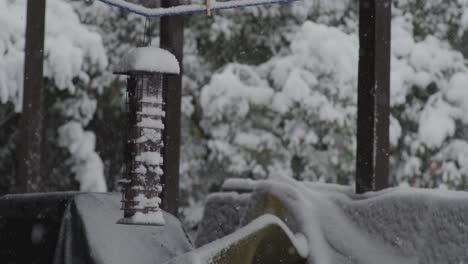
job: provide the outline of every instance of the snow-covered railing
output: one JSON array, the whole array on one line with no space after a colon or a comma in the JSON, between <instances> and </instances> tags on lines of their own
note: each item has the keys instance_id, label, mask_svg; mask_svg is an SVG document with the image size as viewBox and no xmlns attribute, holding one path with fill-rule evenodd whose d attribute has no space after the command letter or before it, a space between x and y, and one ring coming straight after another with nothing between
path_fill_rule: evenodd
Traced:
<instances>
[{"instance_id":1,"label":"snow-covered railing","mask_svg":"<svg viewBox=\"0 0 468 264\"><path fill-rule=\"evenodd\" d=\"M176 15L198 13L202 12L206 12L209 10L220 10L263 5L283 3L287 3L294 2L299 0L237 0L222 2L217 2L212 0L209 6L201 4L195 4L181 5L172 7L164 8L163 7L157 8L149 8L136 4L128 2L124 0L98 0L104 3L123 9L127 11L147 17L153 17L172 16Z\"/></svg>"}]
</instances>

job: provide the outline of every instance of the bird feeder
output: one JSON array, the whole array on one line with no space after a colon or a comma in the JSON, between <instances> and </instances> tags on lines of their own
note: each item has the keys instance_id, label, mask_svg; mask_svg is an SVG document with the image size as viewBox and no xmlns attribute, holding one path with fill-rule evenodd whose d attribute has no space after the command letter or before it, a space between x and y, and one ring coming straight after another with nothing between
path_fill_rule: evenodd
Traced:
<instances>
[{"instance_id":1,"label":"bird feeder","mask_svg":"<svg viewBox=\"0 0 468 264\"><path fill-rule=\"evenodd\" d=\"M164 225L164 220L160 207L161 201L160 196L162 189L161 179L164 174L162 149L164 145L163 135L165 114L164 110L163 81L164 76L170 74L179 74L180 68L177 60L169 51L154 47L141 47L132 50L126 54L116 68L115 74L127 75L127 114L128 120L126 150L126 171L125 178L119 181L122 188L122 209L125 216L117 222L121 224L150 225Z\"/></svg>"}]
</instances>

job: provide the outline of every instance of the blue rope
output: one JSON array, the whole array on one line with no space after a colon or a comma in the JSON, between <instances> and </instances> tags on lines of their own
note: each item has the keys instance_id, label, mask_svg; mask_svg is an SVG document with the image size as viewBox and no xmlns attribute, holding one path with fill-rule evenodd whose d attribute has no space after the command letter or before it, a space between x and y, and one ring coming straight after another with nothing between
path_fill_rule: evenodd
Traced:
<instances>
[{"instance_id":1,"label":"blue rope","mask_svg":"<svg viewBox=\"0 0 468 264\"><path fill-rule=\"evenodd\" d=\"M151 9L140 6L123 1L118 1L126 3L120 4L112 0L98 0L107 4L127 11L133 13L147 17L153 17L172 16L204 12L208 9L203 5L182 5L173 7L165 8L155 8ZM243 0L241 1L234 1L239 3L233 5L229 5L229 2L223 2L215 3L211 8L211 10L221 10L264 5L272 4L287 3L293 2L299 0L269 0L249 2L249 0ZM146 9L148 11L140 10L142 9Z\"/></svg>"}]
</instances>

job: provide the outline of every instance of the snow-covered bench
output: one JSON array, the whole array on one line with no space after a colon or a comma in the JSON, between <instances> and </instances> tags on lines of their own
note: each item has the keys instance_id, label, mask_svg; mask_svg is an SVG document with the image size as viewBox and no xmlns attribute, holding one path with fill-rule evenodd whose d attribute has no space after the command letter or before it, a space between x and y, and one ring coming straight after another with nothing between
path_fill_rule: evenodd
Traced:
<instances>
[{"instance_id":1,"label":"snow-covered bench","mask_svg":"<svg viewBox=\"0 0 468 264\"><path fill-rule=\"evenodd\" d=\"M273 215L265 214L243 227L228 235L185 254L173 259L165 264L186 264L190 263L203 264L251 264L255 263L262 264L273 264L277 263L294 264L305 263L305 256L308 250L306 241L304 236L294 235L286 225L277 217Z\"/></svg>"},{"instance_id":2,"label":"snow-covered bench","mask_svg":"<svg viewBox=\"0 0 468 264\"><path fill-rule=\"evenodd\" d=\"M327 264L354 263L358 264L455 263L468 263L468 193L448 191L405 188L396 188L374 193L355 195L351 187L294 181L290 178L264 181L229 180L223 185L224 191L210 196L197 239L198 248L192 249L177 219L166 214L167 225L163 227L137 226L125 226L114 224L121 215L119 208L120 194L79 194L75 193L36 195L13 195L0 198L0 260L30 263L24 260L42 250L54 252L43 256L51 258L48 262L44 258L35 263L92 263L113 264L135 263L200 264L241 264L308 263ZM55 241L53 247L41 246L44 241ZM19 248L24 241L23 250Z\"/></svg>"},{"instance_id":3,"label":"snow-covered bench","mask_svg":"<svg viewBox=\"0 0 468 264\"><path fill-rule=\"evenodd\" d=\"M242 263L297 263L284 261L279 240L273 236L258 234L260 230L272 225L278 226L275 235L288 238L282 247L294 247L290 257L302 257L305 263L357 263L362 264L389 263L468 263L468 193L462 192L405 188L394 188L379 192L358 195L354 194L352 188L334 185L300 182L289 179L279 179L271 181L228 180L224 185L224 191L210 196L207 202L207 209L202 220L196 244L203 246L172 263L231 263L232 255L225 252L246 252L247 247L252 251L264 252L267 244L276 244L277 248L273 251L273 258L277 262L257 262L248 254L243 254L244 258ZM271 238L249 242L246 238L252 236L269 237ZM231 210L238 210L237 214Z\"/></svg>"},{"instance_id":4,"label":"snow-covered bench","mask_svg":"<svg viewBox=\"0 0 468 264\"><path fill-rule=\"evenodd\" d=\"M44 194L9 195L0 198L0 263L16 263L95 264L161 264L177 256L192 250L192 247L186 236L178 219L169 214L163 213L167 224L162 227L118 225L117 221L122 215L120 208L121 195L116 193L50 193Z\"/></svg>"}]
</instances>

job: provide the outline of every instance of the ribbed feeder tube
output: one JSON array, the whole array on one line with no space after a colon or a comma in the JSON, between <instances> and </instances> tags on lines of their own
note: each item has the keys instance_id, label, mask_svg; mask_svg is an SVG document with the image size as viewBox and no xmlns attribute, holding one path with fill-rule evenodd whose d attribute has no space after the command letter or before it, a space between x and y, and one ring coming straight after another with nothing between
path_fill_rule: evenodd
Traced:
<instances>
[{"instance_id":1,"label":"ribbed feeder tube","mask_svg":"<svg viewBox=\"0 0 468 264\"><path fill-rule=\"evenodd\" d=\"M161 200L159 196L162 191L161 178L164 177L162 149L164 146L162 136L164 129L163 120L165 116L163 109L163 76L180 74L180 66L175 56L166 50L155 47L141 47L130 50L115 68L115 73L128 76L127 81L127 122L128 126L127 131L125 156L126 162L126 171L125 178L119 181L122 187L122 209L125 216L117 222L121 224L150 225L164 225L163 215L160 208Z\"/></svg>"},{"instance_id":2,"label":"ribbed feeder tube","mask_svg":"<svg viewBox=\"0 0 468 264\"><path fill-rule=\"evenodd\" d=\"M161 178L163 174L163 159L161 150L163 146L162 135L164 128L163 119L165 114L163 110L162 74L154 73L150 74L144 73L139 73L129 76L127 92L128 94L128 120L129 126L128 131L127 154L127 174L125 179L121 182L123 186L122 208L124 211L124 217L117 222L123 224L152 225L164 225L164 221L160 206L161 200L159 197L162 191Z\"/></svg>"}]
</instances>

